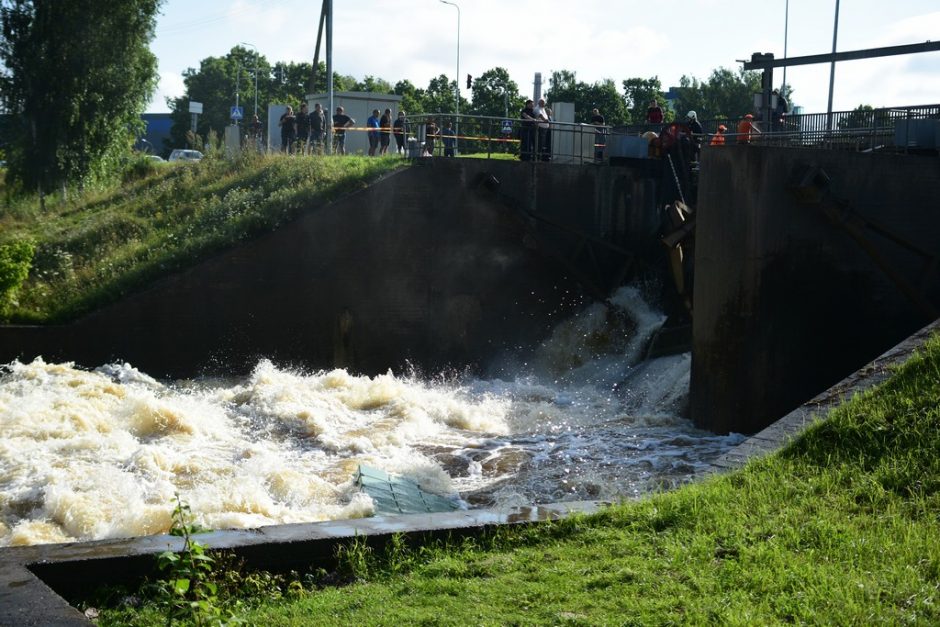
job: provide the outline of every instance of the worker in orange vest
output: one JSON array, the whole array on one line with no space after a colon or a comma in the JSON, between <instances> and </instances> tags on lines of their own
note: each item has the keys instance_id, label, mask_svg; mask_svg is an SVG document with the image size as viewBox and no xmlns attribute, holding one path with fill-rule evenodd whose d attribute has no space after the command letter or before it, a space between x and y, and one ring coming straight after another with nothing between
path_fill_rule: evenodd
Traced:
<instances>
[{"instance_id":1,"label":"worker in orange vest","mask_svg":"<svg viewBox=\"0 0 940 627\"><path fill-rule=\"evenodd\" d=\"M747 113L737 127L737 142L747 144L751 143L753 135L758 135L762 132L757 127L753 121L753 114Z\"/></svg>"},{"instance_id":2,"label":"worker in orange vest","mask_svg":"<svg viewBox=\"0 0 940 627\"><path fill-rule=\"evenodd\" d=\"M725 137L724 133L727 131L727 127L723 124L718 126L717 132L712 138L710 142L710 146L721 146L725 145Z\"/></svg>"}]
</instances>

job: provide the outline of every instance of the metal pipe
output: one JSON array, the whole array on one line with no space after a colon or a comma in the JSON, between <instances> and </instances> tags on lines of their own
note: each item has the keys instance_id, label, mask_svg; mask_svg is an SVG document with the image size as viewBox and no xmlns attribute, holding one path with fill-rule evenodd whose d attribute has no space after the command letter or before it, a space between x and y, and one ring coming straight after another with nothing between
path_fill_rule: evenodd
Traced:
<instances>
[{"instance_id":1,"label":"metal pipe","mask_svg":"<svg viewBox=\"0 0 940 627\"><path fill-rule=\"evenodd\" d=\"M460 87L460 22L461 16L460 7L454 2L446 0L438 0L442 3L453 6L457 9L457 42L456 65L456 75L455 79L456 91L456 101L455 110L456 114L455 123L455 131L457 138L455 141L455 155L459 153L459 115Z\"/></svg>"},{"instance_id":2,"label":"metal pipe","mask_svg":"<svg viewBox=\"0 0 940 627\"><path fill-rule=\"evenodd\" d=\"M257 116L258 110L258 59L259 55L258 48L253 44L246 42L241 42L241 45L252 46L255 50L254 79L254 115Z\"/></svg>"},{"instance_id":3,"label":"metal pipe","mask_svg":"<svg viewBox=\"0 0 940 627\"><path fill-rule=\"evenodd\" d=\"M333 41L332 34L332 0L324 0L324 11L326 11L326 63L328 102L328 119L330 122L327 126L327 154L332 154L332 148L333 130L332 117L334 113L334 90L333 79L332 46Z\"/></svg>"}]
</instances>

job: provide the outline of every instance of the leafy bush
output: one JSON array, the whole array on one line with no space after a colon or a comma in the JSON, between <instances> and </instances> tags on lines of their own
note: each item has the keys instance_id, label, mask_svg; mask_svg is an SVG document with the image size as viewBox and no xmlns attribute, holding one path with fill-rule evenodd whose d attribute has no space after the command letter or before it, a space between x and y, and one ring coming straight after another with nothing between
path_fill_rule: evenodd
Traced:
<instances>
[{"instance_id":1,"label":"leafy bush","mask_svg":"<svg viewBox=\"0 0 940 627\"><path fill-rule=\"evenodd\" d=\"M34 254L34 246L32 242L27 240L20 240L0 245L0 315L5 315L9 307L16 304L16 293L28 276Z\"/></svg>"},{"instance_id":2,"label":"leafy bush","mask_svg":"<svg viewBox=\"0 0 940 627\"><path fill-rule=\"evenodd\" d=\"M151 158L147 155L137 153L125 164L122 174L122 179L125 183L146 178L155 174L160 166L160 163Z\"/></svg>"}]
</instances>

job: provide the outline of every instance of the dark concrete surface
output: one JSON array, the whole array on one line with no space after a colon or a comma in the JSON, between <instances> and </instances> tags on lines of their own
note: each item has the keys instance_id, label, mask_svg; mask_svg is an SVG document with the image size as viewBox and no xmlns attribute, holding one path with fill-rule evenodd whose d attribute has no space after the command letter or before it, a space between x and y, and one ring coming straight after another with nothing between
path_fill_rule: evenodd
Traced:
<instances>
[{"instance_id":1,"label":"dark concrete surface","mask_svg":"<svg viewBox=\"0 0 940 627\"><path fill-rule=\"evenodd\" d=\"M79 598L104 585L132 582L155 573L155 556L168 549L182 549L182 538L164 535L139 538L55 545L41 545L0 549L0 626L89 625L89 621L65 599ZM332 565L337 545L360 537L378 547L397 533L418 541L426 538L475 534L495 525L522 524L559 519L573 513L591 513L603 507L604 503L591 501L562 503L497 510L467 510L455 512L382 517L265 527L256 529L218 532L197 535L198 541L210 549L225 549L244 559L248 568L284 572Z\"/></svg>"},{"instance_id":2,"label":"dark concrete surface","mask_svg":"<svg viewBox=\"0 0 940 627\"><path fill-rule=\"evenodd\" d=\"M583 290L570 276L571 267L558 261L583 243L573 234L520 218L519 207L617 244L651 242L657 226L654 182L630 169L457 159L427 159L333 203L309 209L300 219L161 281L142 292L60 327L0 327L0 363L42 356L48 361L74 361L88 367L124 360L155 377L190 377L201 374L243 374L262 358L314 368L348 367L358 373L375 374L410 363L432 373L448 367L477 368L501 353L535 345L560 320L582 303ZM620 270L623 260L594 257L574 261L603 282ZM495 194L480 187L485 176L499 180Z\"/></svg>"},{"instance_id":3,"label":"dark concrete surface","mask_svg":"<svg viewBox=\"0 0 940 627\"><path fill-rule=\"evenodd\" d=\"M926 326L863 367L746 440L716 460L713 464L715 471L726 471L740 468L752 459L777 451L815 422L826 417L827 413L845 401L886 381L891 375L893 370L909 359L913 353L921 348L931 335L940 333L940 320Z\"/></svg>"},{"instance_id":4,"label":"dark concrete surface","mask_svg":"<svg viewBox=\"0 0 940 627\"><path fill-rule=\"evenodd\" d=\"M821 167L830 178L828 203L844 200L854 216L874 221L922 250L940 258L940 158L927 156L848 153L807 149L749 146L729 146L703 152L696 231L691 412L696 425L717 432L757 432L932 320L908 298L864 248L825 215L822 204L801 203L791 191L800 172L807 167ZM866 239L882 261L922 292L924 299L940 309L940 274L920 257L871 229L863 229Z\"/></svg>"}]
</instances>

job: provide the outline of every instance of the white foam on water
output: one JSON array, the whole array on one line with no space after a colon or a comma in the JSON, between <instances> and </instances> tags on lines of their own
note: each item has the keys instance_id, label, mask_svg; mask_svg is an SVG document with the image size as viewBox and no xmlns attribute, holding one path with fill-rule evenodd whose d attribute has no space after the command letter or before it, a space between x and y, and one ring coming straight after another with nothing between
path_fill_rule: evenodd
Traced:
<instances>
[{"instance_id":1,"label":"white foam on water","mask_svg":"<svg viewBox=\"0 0 940 627\"><path fill-rule=\"evenodd\" d=\"M176 493L189 505L199 525L219 529L369 516L374 512L370 498L356 490L351 477L360 463L413 479L425 489L442 494L460 493L470 505L501 505L583 498L623 498L691 477L737 440L697 431L678 415L688 390L688 355L641 362L642 349L664 317L646 304L635 288L623 288L612 297L618 313L596 304L559 326L530 362L510 379L423 380L389 373L369 378L340 370L306 373L283 369L263 359L243 381L159 382L128 364L109 364L92 371L41 361L8 364L0 376L0 546L161 534L170 528Z\"/></svg>"}]
</instances>

